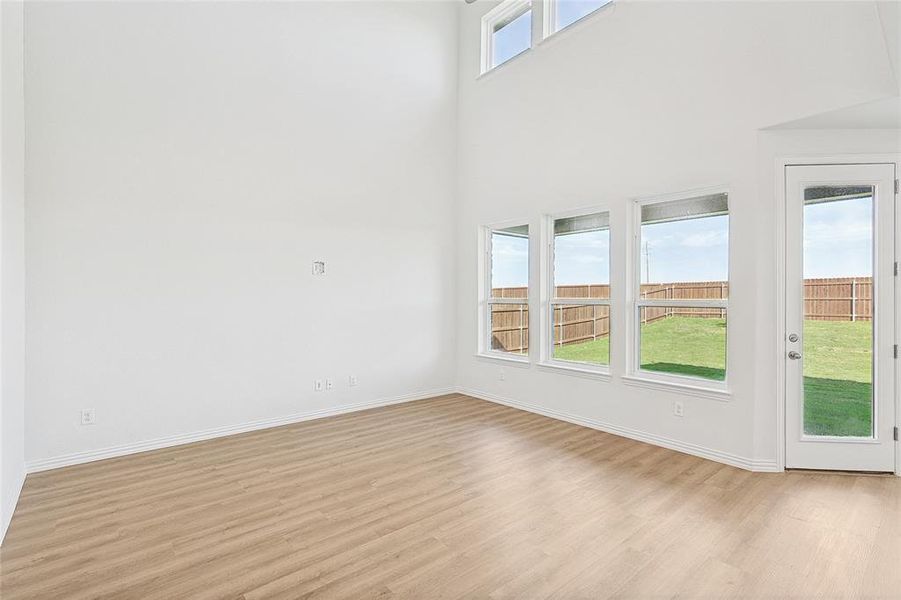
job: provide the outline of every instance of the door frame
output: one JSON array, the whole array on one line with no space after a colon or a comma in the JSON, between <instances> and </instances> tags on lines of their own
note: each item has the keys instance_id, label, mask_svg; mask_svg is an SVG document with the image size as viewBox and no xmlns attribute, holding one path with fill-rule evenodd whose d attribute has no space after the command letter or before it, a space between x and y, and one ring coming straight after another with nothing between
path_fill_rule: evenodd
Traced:
<instances>
[{"instance_id":1,"label":"door frame","mask_svg":"<svg viewBox=\"0 0 901 600\"><path fill-rule=\"evenodd\" d=\"M786 168L790 166L818 166L868 164L894 164L896 178L901 178L901 154L840 154L836 155L811 155L778 157L775 162L776 234L775 256L776 292L776 333L775 337L776 397L776 464L778 471L784 471L786 460L786 372L784 356L787 351L787 343L785 338L786 324L786 294L785 270L787 238L787 227ZM895 426L901 427L901 392L898 387L901 380L901 360L895 360L893 371L894 377ZM900 262L901 240L901 207L899 203L899 195L895 193L895 256ZM896 291L895 312L895 340L901 345L901 312L898 307L901 292L900 277L896 277L894 282ZM895 442L895 475L901 476L901 443Z\"/></svg>"}]
</instances>

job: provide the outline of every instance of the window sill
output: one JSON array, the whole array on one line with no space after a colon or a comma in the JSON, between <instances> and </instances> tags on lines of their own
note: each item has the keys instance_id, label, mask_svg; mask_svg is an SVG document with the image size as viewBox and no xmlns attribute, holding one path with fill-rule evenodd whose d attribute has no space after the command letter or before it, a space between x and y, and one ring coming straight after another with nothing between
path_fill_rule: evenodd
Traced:
<instances>
[{"instance_id":1,"label":"window sill","mask_svg":"<svg viewBox=\"0 0 901 600\"><path fill-rule=\"evenodd\" d=\"M498 353L493 353L479 352L474 355L477 359L491 362L495 361L524 368L527 368L531 365L528 356L508 356Z\"/></svg>"},{"instance_id":2,"label":"window sill","mask_svg":"<svg viewBox=\"0 0 901 600\"><path fill-rule=\"evenodd\" d=\"M504 62L480 73L474 80L478 81L485 78L502 69L512 63L517 62L522 57L530 55L535 47L531 46L511 57Z\"/></svg>"},{"instance_id":3,"label":"window sill","mask_svg":"<svg viewBox=\"0 0 901 600\"><path fill-rule=\"evenodd\" d=\"M682 394L725 402L731 400L733 394L724 386L719 386L693 385L689 383L678 383L645 376L629 375L623 375L621 378L624 384L631 386Z\"/></svg>"},{"instance_id":4,"label":"window sill","mask_svg":"<svg viewBox=\"0 0 901 600\"><path fill-rule=\"evenodd\" d=\"M587 366L581 366L577 364L562 364L558 362L542 362L537 365L539 369L543 371L559 373L601 381L608 382L612 379L609 370Z\"/></svg>"}]
</instances>

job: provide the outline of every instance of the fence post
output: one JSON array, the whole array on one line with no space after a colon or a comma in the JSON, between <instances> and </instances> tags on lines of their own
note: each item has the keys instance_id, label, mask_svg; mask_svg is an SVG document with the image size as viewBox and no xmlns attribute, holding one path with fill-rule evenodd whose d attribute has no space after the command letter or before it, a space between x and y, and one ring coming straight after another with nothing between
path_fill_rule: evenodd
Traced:
<instances>
[{"instance_id":1,"label":"fence post","mask_svg":"<svg viewBox=\"0 0 901 600\"><path fill-rule=\"evenodd\" d=\"M521 303L519 306L519 336L520 340L519 345L520 353L523 353L524 349L523 342L524 342L523 329L523 309Z\"/></svg>"},{"instance_id":2,"label":"fence post","mask_svg":"<svg viewBox=\"0 0 901 600\"><path fill-rule=\"evenodd\" d=\"M857 290L856 279L852 279L851 286L851 321L854 322L856 321L856 314Z\"/></svg>"},{"instance_id":3,"label":"fence post","mask_svg":"<svg viewBox=\"0 0 901 600\"><path fill-rule=\"evenodd\" d=\"M725 283L721 282L720 285L720 299L724 299L725 287ZM721 307L720 312L720 317L721 319L725 318L725 309Z\"/></svg>"}]
</instances>

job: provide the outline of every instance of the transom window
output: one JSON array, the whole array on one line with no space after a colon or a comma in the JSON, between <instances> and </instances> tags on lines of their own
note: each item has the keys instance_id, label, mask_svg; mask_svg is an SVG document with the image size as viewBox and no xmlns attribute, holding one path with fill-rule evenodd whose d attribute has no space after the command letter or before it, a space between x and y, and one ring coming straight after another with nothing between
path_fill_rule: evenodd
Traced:
<instances>
[{"instance_id":1,"label":"transom window","mask_svg":"<svg viewBox=\"0 0 901 600\"><path fill-rule=\"evenodd\" d=\"M609 212L597 213L552 219L553 239L550 266L552 270L551 285L549 350L546 355L554 362L560 361L597 367L609 365L610 345L610 248Z\"/></svg>"},{"instance_id":2,"label":"transom window","mask_svg":"<svg viewBox=\"0 0 901 600\"><path fill-rule=\"evenodd\" d=\"M612 2L614 0L546 0L544 15L544 36L547 37L563 29Z\"/></svg>"},{"instance_id":3,"label":"transom window","mask_svg":"<svg viewBox=\"0 0 901 600\"><path fill-rule=\"evenodd\" d=\"M729 290L728 263L729 214L727 193L717 193L702 196L659 202L641 203L640 208L640 231L634 256L639 259L639 279L635 293L635 362L638 371L664 378L678 378L721 382L726 380L726 340Z\"/></svg>"},{"instance_id":4,"label":"transom window","mask_svg":"<svg viewBox=\"0 0 901 600\"><path fill-rule=\"evenodd\" d=\"M482 20L481 72L484 73L508 61L531 47L532 37L532 9L530 0L506 0L485 15Z\"/></svg>"}]
</instances>

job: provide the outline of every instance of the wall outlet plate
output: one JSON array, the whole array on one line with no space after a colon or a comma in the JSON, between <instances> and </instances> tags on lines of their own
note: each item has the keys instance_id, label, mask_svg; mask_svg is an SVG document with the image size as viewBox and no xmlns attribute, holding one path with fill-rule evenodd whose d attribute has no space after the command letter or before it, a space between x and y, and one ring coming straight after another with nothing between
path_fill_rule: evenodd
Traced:
<instances>
[{"instance_id":1,"label":"wall outlet plate","mask_svg":"<svg viewBox=\"0 0 901 600\"><path fill-rule=\"evenodd\" d=\"M314 261L312 264L312 274L315 276L325 276L325 261Z\"/></svg>"},{"instance_id":2,"label":"wall outlet plate","mask_svg":"<svg viewBox=\"0 0 901 600\"><path fill-rule=\"evenodd\" d=\"M315 380L313 385L314 391L318 392L323 390L324 388L323 381L321 380Z\"/></svg>"},{"instance_id":3,"label":"wall outlet plate","mask_svg":"<svg viewBox=\"0 0 901 600\"><path fill-rule=\"evenodd\" d=\"M81 425L92 425L96 423L96 418L94 409L84 409L80 411Z\"/></svg>"},{"instance_id":4,"label":"wall outlet plate","mask_svg":"<svg viewBox=\"0 0 901 600\"><path fill-rule=\"evenodd\" d=\"M334 381L331 379L327 379L326 382L326 388L327 390L331 390L334 389Z\"/></svg>"},{"instance_id":5,"label":"wall outlet plate","mask_svg":"<svg viewBox=\"0 0 901 600\"><path fill-rule=\"evenodd\" d=\"M353 387L358 385L358 380L357 376L351 374L348 378L348 383L350 387Z\"/></svg>"},{"instance_id":6,"label":"wall outlet plate","mask_svg":"<svg viewBox=\"0 0 901 600\"><path fill-rule=\"evenodd\" d=\"M680 417L684 417L684 403L681 401L673 401L673 412L674 416Z\"/></svg>"}]
</instances>

